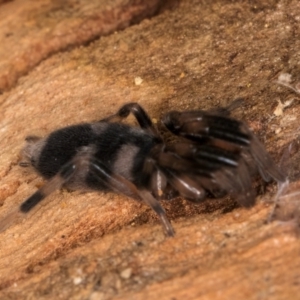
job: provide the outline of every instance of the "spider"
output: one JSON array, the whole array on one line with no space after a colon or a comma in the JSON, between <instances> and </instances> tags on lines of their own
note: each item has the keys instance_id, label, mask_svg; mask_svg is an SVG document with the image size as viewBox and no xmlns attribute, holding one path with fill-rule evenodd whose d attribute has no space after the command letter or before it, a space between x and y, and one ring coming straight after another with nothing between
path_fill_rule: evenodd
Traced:
<instances>
[{"instance_id":1,"label":"spider","mask_svg":"<svg viewBox=\"0 0 300 300\"><path fill-rule=\"evenodd\" d=\"M161 120L168 130L179 137L177 142L170 144L164 142L145 110L138 103L129 103L124 105L114 114L97 122L79 124L56 130L46 137L29 136L25 139L27 143L22 152L23 159L19 165L24 167L31 166L43 177L49 181L21 204L20 211L25 214L55 190L63 186L73 190L78 189L98 190L102 191L111 190L143 202L150 206L156 213L161 221L167 236L174 236L174 230L158 200L169 199L179 195L190 201L199 202L204 201L208 194L219 197L229 193L234 196L240 205L247 207L254 205L255 197L251 183L252 170L257 169L265 181L273 179L282 183L285 178L257 138L244 123L229 117L230 112L236 105L209 111L187 111L183 112L173 111L164 115ZM120 122L127 117L131 112L136 119L140 127L133 127Z\"/></svg>"}]
</instances>

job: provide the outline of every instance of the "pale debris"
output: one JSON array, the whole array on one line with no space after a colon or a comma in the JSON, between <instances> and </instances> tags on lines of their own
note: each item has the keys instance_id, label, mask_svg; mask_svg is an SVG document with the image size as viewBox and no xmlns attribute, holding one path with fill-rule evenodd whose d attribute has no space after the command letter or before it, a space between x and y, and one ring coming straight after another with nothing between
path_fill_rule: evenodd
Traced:
<instances>
[{"instance_id":1,"label":"pale debris","mask_svg":"<svg viewBox=\"0 0 300 300\"><path fill-rule=\"evenodd\" d=\"M141 84L143 81L144 80L140 77L135 77L134 79L135 85L141 85Z\"/></svg>"},{"instance_id":2,"label":"pale debris","mask_svg":"<svg viewBox=\"0 0 300 300\"><path fill-rule=\"evenodd\" d=\"M80 285L78 284L82 283L83 279L80 277L76 277L74 278L73 279L73 284L76 285Z\"/></svg>"},{"instance_id":3,"label":"pale debris","mask_svg":"<svg viewBox=\"0 0 300 300\"><path fill-rule=\"evenodd\" d=\"M291 83L292 79L292 75L288 73L281 73L278 78L278 82L285 83L287 84Z\"/></svg>"},{"instance_id":4,"label":"pale debris","mask_svg":"<svg viewBox=\"0 0 300 300\"><path fill-rule=\"evenodd\" d=\"M300 84L299 82L294 85L291 84L292 80L292 75L288 73L283 73L278 76L278 80L275 80L276 83L284 86L288 88L289 88L295 92L295 93L300 94Z\"/></svg>"},{"instance_id":5,"label":"pale debris","mask_svg":"<svg viewBox=\"0 0 300 300\"><path fill-rule=\"evenodd\" d=\"M132 269L130 268L128 268L124 270L120 273L121 278L125 279L129 279L130 278L132 273Z\"/></svg>"},{"instance_id":6,"label":"pale debris","mask_svg":"<svg viewBox=\"0 0 300 300\"><path fill-rule=\"evenodd\" d=\"M278 104L273 113L275 116L279 116L283 115L283 110L288 107L293 103L294 99L294 98L288 100L283 103L282 103L280 99L277 99Z\"/></svg>"}]
</instances>

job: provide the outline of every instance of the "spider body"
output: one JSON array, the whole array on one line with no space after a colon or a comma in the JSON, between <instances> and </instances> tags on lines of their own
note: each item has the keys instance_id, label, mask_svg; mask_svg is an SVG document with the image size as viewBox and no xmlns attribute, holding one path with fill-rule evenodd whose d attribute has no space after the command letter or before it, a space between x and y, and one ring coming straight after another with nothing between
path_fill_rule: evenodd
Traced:
<instances>
[{"instance_id":1,"label":"spider body","mask_svg":"<svg viewBox=\"0 0 300 300\"><path fill-rule=\"evenodd\" d=\"M119 123L109 123L101 122L92 124L82 124L70 126L53 132L47 137L33 143L29 142L24 152L28 153L32 165L40 175L47 179L51 178L57 174L62 166L75 159L80 159L84 161L96 160L105 162L109 173L117 173L139 186L140 177L138 171L142 169L144 159L152 148L159 142L157 138L145 132L141 129L132 127ZM93 176L85 169L81 169L74 173L72 180L65 183L66 186L74 185L74 181L83 187L89 187L93 189L105 190L109 189L104 182L93 180Z\"/></svg>"},{"instance_id":2,"label":"spider body","mask_svg":"<svg viewBox=\"0 0 300 300\"><path fill-rule=\"evenodd\" d=\"M255 197L251 184L251 175L254 169L258 169L263 178L268 182L271 178L281 182L285 179L261 144L244 123L228 117L230 108L212 111L170 112L163 117L162 121L171 132L182 137L182 140L171 145L165 143L155 128L146 112L136 103L129 103L121 107L117 113L98 122L75 125L63 128L53 132L48 137L42 138L31 136L27 137L27 144L23 150L23 160L21 166L33 166L38 173L49 181L24 202L20 205L21 212L26 213L52 192L63 186L74 189L111 190L124 194L134 199L143 201L151 207L158 215L168 236L174 235L174 231L166 216L163 208L158 200L162 198L170 198L176 195L180 195L191 201L197 202L205 200L208 192L218 198L228 193L232 194L242 206L248 207L254 205ZM140 128L130 126L117 122L127 117L132 112L139 123Z\"/></svg>"}]
</instances>

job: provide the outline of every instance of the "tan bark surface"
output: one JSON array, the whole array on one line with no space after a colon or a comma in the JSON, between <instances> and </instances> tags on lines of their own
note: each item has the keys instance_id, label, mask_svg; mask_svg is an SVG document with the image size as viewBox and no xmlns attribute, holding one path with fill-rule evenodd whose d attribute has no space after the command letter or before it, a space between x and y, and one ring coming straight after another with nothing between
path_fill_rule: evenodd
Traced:
<instances>
[{"instance_id":1,"label":"tan bark surface","mask_svg":"<svg viewBox=\"0 0 300 300\"><path fill-rule=\"evenodd\" d=\"M0 91L10 88L17 80L21 76L29 72L44 59L49 58L52 54L69 49L73 47L87 44L103 35L106 35L125 28L132 24L152 15L157 11L159 0L148 1L140 0L125 0L97 1L93 0L88 2L84 1L71 1L73 0L62 1L52 0L30 1L15 0L8 3L3 2L0 8L0 25L1 31L0 42L1 46L0 51Z\"/></svg>"},{"instance_id":2,"label":"tan bark surface","mask_svg":"<svg viewBox=\"0 0 300 300\"><path fill-rule=\"evenodd\" d=\"M72 124L100 119L116 111L123 103L137 101L147 110L154 121L158 121L162 113L172 110L204 109L227 104L237 97L245 97L245 105L233 113L235 117L246 120L278 163L289 142L297 139L299 124L299 93L273 82L282 73L291 73L294 88L300 79L299 55L300 43L300 6L298 0L230 1L171 1L154 17L110 35L96 39L107 22L117 24L112 15L100 24L93 23L92 43L85 45L87 41L76 37L68 44L69 36L56 40L57 46L53 51L50 37L44 34L50 26L54 31L58 23L63 32L74 32L78 30L77 15L71 8L77 5L77 11L100 15L105 2L68 2L61 11L68 12L68 16L58 14L60 21L51 21L51 27L45 16L61 2L22 1L0 2L0 15L10 16L10 20L0 17L0 41L7 32L14 32L11 44L0 43L0 78L1 88L7 89L0 97L1 120L0 127L1 140L0 163L0 224L7 228L0 233L0 299L265 299L298 299L300 283L300 248L296 218L299 212L297 196L288 196L283 200L291 200L287 206L281 198L276 214L277 220L269 225L266 221L273 207L272 202L277 189L275 183L264 186L260 180L253 180L258 193L256 206L249 210L237 207L233 199L208 200L200 205L194 205L181 198L163 204L176 231L176 238L166 239L155 215L148 207L122 196L111 193L57 191L24 218L13 214L20 204L42 184L43 180L31 170L18 167L19 153L24 144L24 138L30 134L45 136L55 129ZM299 177L298 145L296 141L289 158L283 165L288 171L292 181ZM126 11L121 1L114 1L125 16L130 15L131 9L139 1L126 1ZM277 105L293 99L295 101L281 111ZM289 193L298 191L298 181L290 187ZM138 86L135 80L138 76L143 80ZM26 27L27 18L35 25ZM35 51L37 44L46 46Z\"/></svg>"}]
</instances>

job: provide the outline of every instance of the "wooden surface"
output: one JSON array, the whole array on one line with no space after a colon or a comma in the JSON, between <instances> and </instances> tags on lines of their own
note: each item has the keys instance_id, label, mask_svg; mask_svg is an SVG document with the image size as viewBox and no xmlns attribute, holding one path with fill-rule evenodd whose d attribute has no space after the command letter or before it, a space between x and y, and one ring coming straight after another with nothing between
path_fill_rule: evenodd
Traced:
<instances>
[{"instance_id":1,"label":"wooden surface","mask_svg":"<svg viewBox=\"0 0 300 300\"><path fill-rule=\"evenodd\" d=\"M149 7L149 1L65 2L62 6L59 1L0 1L0 95L1 122L0 181L0 223L7 228L0 233L0 299L233 299L298 299L300 283L299 205L298 196L290 196L298 191L299 165L298 144L299 112L299 94L274 82L280 73L290 73L295 86L300 80L299 54L300 44L299 26L300 6L298 0L284 1L187 1L150 2L154 5ZM260 179L253 179L258 195L256 206L249 210L238 207L233 199L209 200L200 205L193 205L182 199L162 203L176 231L176 238L166 239L155 215L148 207L120 195L63 190L55 192L31 213L24 217L8 218L28 196L32 194L44 181L31 170L18 167L19 153L24 144L24 138L30 134L45 136L55 129L71 124L98 120L114 112L125 102L137 101L146 109L162 131L159 121L161 114L170 110L203 109L225 105L238 97L244 97L245 105L233 113L235 117L246 121L264 143L275 161L279 162L288 145L295 140L293 149L283 165L293 182L284 198L280 199L274 222L266 222L272 210L277 187L274 183L264 185ZM274 114L279 102L284 103L292 98L293 103L276 116ZM64 38L57 38L57 31L63 34ZM142 79L142 84L135 84L138 77ZM115 13L107 14L108 7ZM150 20L144 17L155 14ZM84 33L78 28L88 28Z\"/></svg>"}]
</instances>

